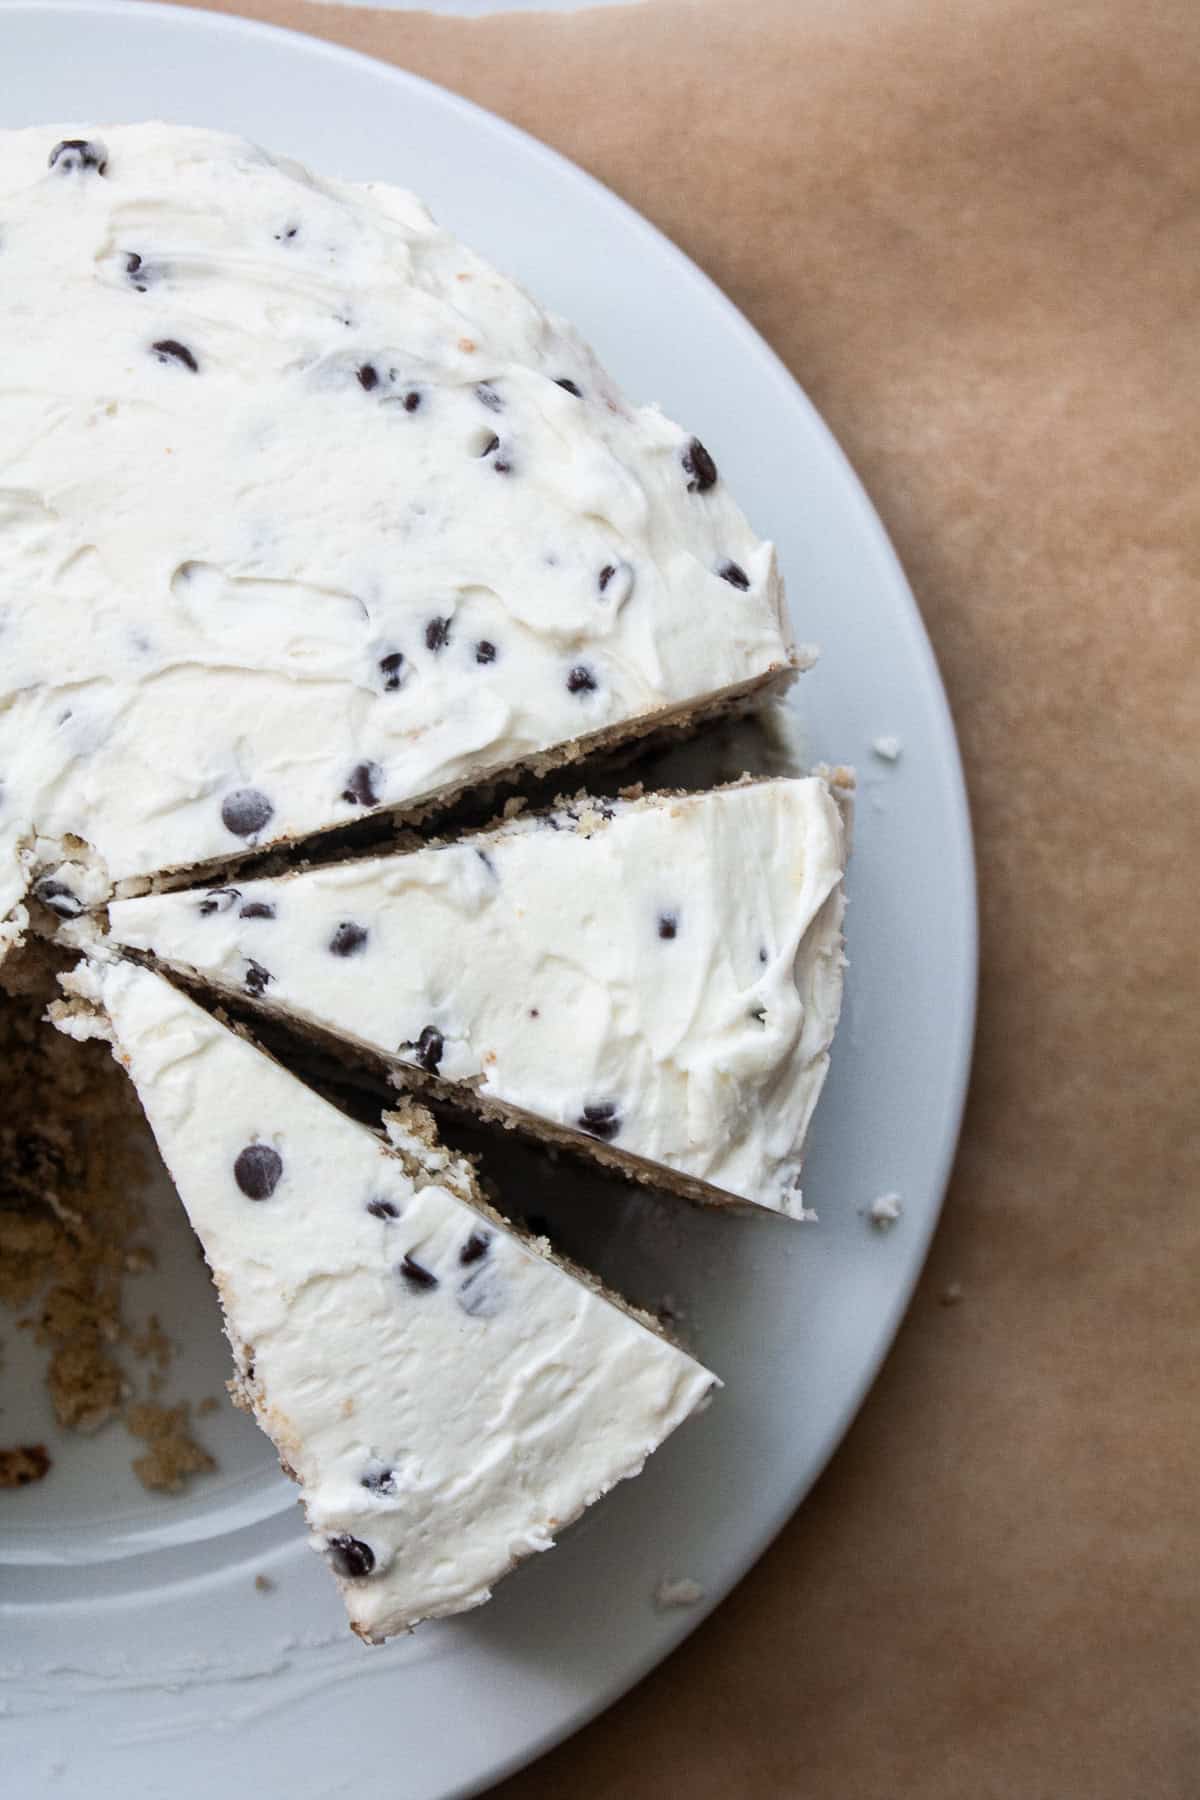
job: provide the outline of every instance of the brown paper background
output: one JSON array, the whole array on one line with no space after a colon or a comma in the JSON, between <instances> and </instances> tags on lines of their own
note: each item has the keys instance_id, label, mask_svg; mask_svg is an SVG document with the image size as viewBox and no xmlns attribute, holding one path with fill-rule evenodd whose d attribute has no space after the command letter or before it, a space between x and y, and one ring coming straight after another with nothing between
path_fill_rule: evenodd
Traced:
<instances>
[{"instance_id":1,"label":"brown paper background","mask_svg":"<svg viewBox=\"0 0 1200 1800\"><path fill-rule=\"evenodd\" d=\"M575 158L645 212L717 280L780 352L832 425L870 489L908 570L945 674L966 760L980 856L983 968L977 1060L957 1173L926 1277L884 1373L828 1474L764 1561L685 1647L604 1718L501 1790L506 1799L870 1800L1196 1800L1200 1793L1200 1554L1195 1314L1200 1212L1196 1133L1200 518L1200 0L669 0L582 15L451 20L277 0L234 0L227 9L296 26L399 62L500 112ZM963 1284L960 1305L937 1303L949 1283Z\"/></svg>"}]
</instances>

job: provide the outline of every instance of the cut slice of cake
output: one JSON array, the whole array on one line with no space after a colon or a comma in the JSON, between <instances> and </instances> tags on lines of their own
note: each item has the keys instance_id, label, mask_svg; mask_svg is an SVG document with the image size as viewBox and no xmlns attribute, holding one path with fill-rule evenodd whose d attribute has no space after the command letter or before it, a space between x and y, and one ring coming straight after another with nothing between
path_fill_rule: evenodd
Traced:
<instances>
[{"instance_id":1,"label":"cut slice of cake","mask_svg":"<svg viewBox=\"0 0 1200 1800\"><path fill-rule=\"evenodd\" d=\"M0 697L0 939L19 933L27 885L62 914L89 903L84 869L113 884L206 865L348 823L377 808L412 816L481 781L551 768L587 752L732 709L789 680L796 667L773 550L753 533L704 445L652 408L630 406L575 332L437 226L409 193L324 180L233 137L171 125L0 131L5 276L0 286L0 597L5 645Z\"/></svg>"},{"instance_id":2,"label":"cut slice of cake","mask_svg":"<svg viewBox=\"0 0 1200 1800\"><path fill-rule=\"evenodd\" d=\"M636 1316L511 1233L482 1200L468 1165L439 1148L427 1115L412 1105L392 1122L392 1144L351 1120L152 971L116 961L83 968L63 984L103 1015L80 1013L78 1000L57 1007L58 1022L79 1036L106 1030L132 1082L213 1271L237 1368L236 1388L298 1482L311 1531L340 1584L354 1631L371 1642L483 1602L497 1579L553 1537L615 1483L638 1473L647 1457L711 1391L715 1377Z\"/></svg>"},{"instance_id":3,"label":"cut slice of cake","mask_svg":"<svg viewBox=\"0 0 1200 1800\"><path fill-rule=\"evenodd\" d=\"M201 891L155 894L113 903L112 938L216 986L378 1055L479 1112L577 1146L642 1177L712 1201L744 1200L797 1216L802 1210L798 1179L805 1135L827 1071L841 997L845 831L840 807L824 778L750 780L711 792L609 801L587 800L444 844Z\"/></svg>"}]
</instances>

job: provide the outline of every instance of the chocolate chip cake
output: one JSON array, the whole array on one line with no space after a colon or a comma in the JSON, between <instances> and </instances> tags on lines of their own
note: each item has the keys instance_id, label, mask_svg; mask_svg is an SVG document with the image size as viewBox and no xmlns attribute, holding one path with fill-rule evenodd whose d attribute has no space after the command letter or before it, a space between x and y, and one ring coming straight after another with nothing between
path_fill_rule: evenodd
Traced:
<instances>
[{"instance_id":1,"label":"chocolate chip cake","mask_svg":"<svg viewBox=\"0 0 1200 1800\"><path fill-rule=\"evenodd\" d=\"M144 126L0 133L0 954L40 934L83 954L51 1014L68 1037L106 1037L129 1074L213 1270L236 1363L235 1387L297 1479L313 1537L343 1589L353 1629L370 1641L485 1601L493 1583L643 1461L712 1390L715 1378L641 1316L507 1225L411 1097L391 1116L389 1140L355 1121L209 1008L230 991L355 1055L382 1057L395 1077L694 1197L800 1214L799 1161L840 1005L844 820L824 780L758 780L707 793L578 800L439 841L425 823L464 796L484 819L497 786L639 747L779 694L811 657L792 648L773 549L749 528L706 445L652 407L631 406L576 333L441 229L408 193L325 180L241 141L203 130ZM131 1422L158 1468L169 1417L146 1404ZM14 1483L55 1476L32 1445L0 1472ZM351 829L378 814L386 856Z\"/></svg>"},{"instance_id":2,"label":"chocolate chip cake","mask_svg":"<svg viewBox=\"0 0 1200 1800\"><path fill-rule=\"evenodd\" d=\"M407 192L319 179L294 163L214 132L146 124L58 137L49 129L0 132L3 221L0 354L0 592L6 628L0 739L0 918L12 939L30 883L62 914L102 898L109 888L335 828L377 809L412 816L483 780L547 768L679 722L693 723L788 682L795 668L773 549L753 534L706 447L654 408L631 406L574 331L450 236Z\"/></svg>"},{"instance_id":3,"label":"chocolate chip cake","mask_svg":"<svg viewBox=\"0 0 1200 1800\"><path fill-rule=\"evenodd\" d=\"M391 1143L347 1117L152 971L119 962L85 968L69 981L75 995L101 1009L93 1019L77 1007L62 1020L79 1035L103 1030L128 1071L218 1285L237 1369L236 1388L297 1480L313 1538L341 1586L352 1628L370 1642L481 1603L514 1563L551 1545L555 1534L619 1480L637 1474L647 1457L709 1394L715 1378L641 1319L553 1262L546 1247L519 1239L482 1200L469 1165L444 1152L416 1107L393 1119Z\"/></svg>"},{"instance_id":4,"label":"chocolate chip cake","mask_svg":"<svg viewBox=\"0 0 1200 1800\"><path fill-rule=\"evenodd\" d=\"M798 1182L804 1137L825 1077L841 999L844 827L839 807L823 778L748 781L711 792L575 803L448 843L256 880L118 901L110 909L112 939L221 989L384 1056L404 1074L488 1115L581 1148L642 1177L715 1203L751 1202L797 1217L803 1210Z\"/></svg>"}]
</instances>

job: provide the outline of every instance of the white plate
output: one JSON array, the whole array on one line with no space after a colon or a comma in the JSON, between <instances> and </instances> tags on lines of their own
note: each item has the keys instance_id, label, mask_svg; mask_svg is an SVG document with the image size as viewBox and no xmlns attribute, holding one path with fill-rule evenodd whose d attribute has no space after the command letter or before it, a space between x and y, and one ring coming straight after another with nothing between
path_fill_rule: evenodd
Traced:
<instances>
[{"instance_id":1,"label":"white plate","mask_svg":"<svg viewBox=\"0 0 1200 1800\"><path fill-rule=\"evenodd\" d=\"M728 1384L716 1403L548 1554L502 1585L490 1607L375 1651L346 1635L332 1584L303 1543L292 1493L254 1429L229 1411L201 1423L222 1470L179 1501L146 1497L128 1475L129 1440L116 1428L88 1446L55 1439L56 1468L43 1486L0 1498L0 1660L6 1679L0 1740L3 1771L23 1799L121 1794L209 1800L214 1788L300 1800L372 1790L418 1800L477 1791L581 1724L664 1657L747 1569L803 1497L852 1419L898 1326L935 1224L958 1128L971 1047L976 944L970 831L953 728L920 618L881 526L834 441L787 373L738 313L678 251L601 186L506 124L411 76L308 39L194 11L51 2L0 6L0 124L161 118L240 131L337 175L405 182L429 199L441 219L582 327L632 395L656 398L703 437L759 527L778 541L800 636L824 649L798 694L812 756L858 763L861 783L849 929L851 965L846 1012L808 1166L806 1192L820 1225L719 1219L629 1194L590 1195L582 1178L528 1173L535 1208L565 1216L565 1242L646 1300L672 1295L699 1350ZM158 1224L165 1266L143 1304L159 1303L185 1341L175 1391L217 1392L225 1363L214 1305L176 1209L162 1194ZM4 1435L47 1430L36 1381L24 1395L9 1360ZM701 1582L706 1602L688 1611L655 1612L652 1591L668 1575ZM893 1188L903 1194L904 1218L884 1237L864 1217L872 1198ZM877 735L899 736L904 754L894 766L870 754Z\"/></svg>"}]
</instances>

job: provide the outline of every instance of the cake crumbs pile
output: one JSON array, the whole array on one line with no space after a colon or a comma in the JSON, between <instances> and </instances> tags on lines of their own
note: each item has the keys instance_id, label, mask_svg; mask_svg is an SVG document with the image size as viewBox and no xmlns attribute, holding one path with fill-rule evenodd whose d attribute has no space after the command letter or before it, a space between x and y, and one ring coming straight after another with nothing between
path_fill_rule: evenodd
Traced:
<instances>
[{"instance_id":1,"label":"cake crumbs pile","mask_svg":"<svg viewBox=\"0 0 1200 1800\"><path fill-rule=\"evenodd\" d=\"M138 1238L146 1226L140 1194L145 1173L137 1101L105 1045L71 1043L44 1023L45 1008L57 995L55 953L40 941L6 960L0 980L0 1304L17 1313L17 1328L28 1330L47 1353L45 1380L56 1419L67 1430L90 1435L117 1417L150 1447L131 1464L148 1489L177 1491L191 1473L211 1470L214 1460L190 1435L186 1406L167 1407L137 1395L115 1352L124 1347L146 1371L148 1395L156 1396L164 1384L173 1346L155 1315L137 1332L122 1317L123 1284L154 1267L153 1250ZM0 1440L0 1488L15 1488L46 1477L52 1461L43 1445L4 1446Z\"/></svg>"}]
</instances>

